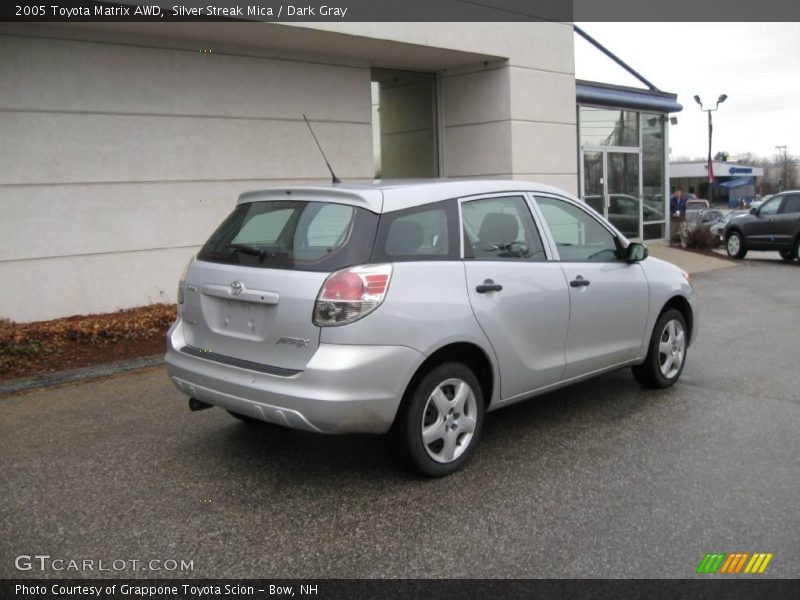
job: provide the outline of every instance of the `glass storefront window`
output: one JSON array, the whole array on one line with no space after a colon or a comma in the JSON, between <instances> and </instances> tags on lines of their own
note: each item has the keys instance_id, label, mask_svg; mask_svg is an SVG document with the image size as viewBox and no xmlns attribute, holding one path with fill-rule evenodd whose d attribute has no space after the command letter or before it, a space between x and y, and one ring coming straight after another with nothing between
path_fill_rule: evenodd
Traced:
<instances>
[{"instance_id":1,"label":"glass storefront window","mask_svg":"<svg viewBox=\"0 0 800 600\"><path fill-rule=\"evenodd\" d=\"M666 196L664 187L665 173L665 140L666 116L662 114L650 113L642 113L642 147L643 219L645 223L662 221L666 220ZM649 231L656 231L653 227Z\"/></svg>"},{"instance_id":2,"label":"glass storefront window","mask_svg":"<svg viewBox=\"0 0 800 600\"><path fill-rule=\"evenodd\" d=\"M628 237L637 237L641 235L644 240L665 238L668 205L665 186L666 172L666 148L667 114L618 109L578 106L581 173L580 188L584 201L606 217Z\"/></svg>"},{"instance_id":3,"label":"glass storefront window","mask_svg":"<svg viewBox=\"0 0 800 600\"><path fill-rule=\"evenodd\" d=\"M634 111L585 107L580 107L580 146L618 146L637 147L639 143L638 112Z\"/></svg>"}]
</instances>

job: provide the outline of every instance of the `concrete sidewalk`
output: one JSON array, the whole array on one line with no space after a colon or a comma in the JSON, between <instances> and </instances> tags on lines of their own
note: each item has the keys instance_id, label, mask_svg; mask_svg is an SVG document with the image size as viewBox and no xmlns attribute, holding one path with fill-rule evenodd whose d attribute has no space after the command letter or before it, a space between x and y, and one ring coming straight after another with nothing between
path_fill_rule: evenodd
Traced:
<instances>
[{"instance_id":1,"label":"concrete sidewalk","mask_svg":"<svg viewBox=\"0 0 800 600\"><path fill-rule=\"evenodd\" d=\"M717 258L695 252L669 246L667 242L663 241L650 241L645 244L648 247L649 255L671 263L686 271L691 274L695 274L725 268L738 267L741 263L734 262L725 258Z\"/></svg>"}]
</instances>

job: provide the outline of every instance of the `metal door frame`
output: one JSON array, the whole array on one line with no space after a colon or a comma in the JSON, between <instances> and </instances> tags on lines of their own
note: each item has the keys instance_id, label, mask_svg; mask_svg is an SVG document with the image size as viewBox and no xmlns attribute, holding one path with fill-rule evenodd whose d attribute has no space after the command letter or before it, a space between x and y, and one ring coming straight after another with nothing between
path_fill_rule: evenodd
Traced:
<instances>
[{"instance_id":1,"label":"metal door frame","mask_svg":"<svg viewBox=\"0 0 800 600\"><path fill-rule=\"evenodd\" d=\"M579 169L580 196L581 200L585 202L585 186L584 155L588 152L598 152L602 154L602 173L603 217L608 220L608 210L610 206L610 199L608 189L608 153L638 154L638 188L636 196L639 201L639 217L638 221L639 227L638 238L633 238L639 240L643 239L643 197L642 190L643 186L642 159L642 154L641 147L599 146L588 146L581 146L580 152Z\"/></svg>"}]
</instances>

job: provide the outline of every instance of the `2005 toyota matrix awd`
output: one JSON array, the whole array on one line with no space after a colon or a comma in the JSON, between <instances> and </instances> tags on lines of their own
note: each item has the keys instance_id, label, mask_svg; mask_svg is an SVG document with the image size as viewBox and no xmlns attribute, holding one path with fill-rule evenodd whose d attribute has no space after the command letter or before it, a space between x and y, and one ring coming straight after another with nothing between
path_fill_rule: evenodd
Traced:
<instances>
[{"instance_id":1,"label":"2005 toyota matrix awd","mask_svg":"<svg viewBox=\"0 0 800 600\"><path fill-rule=\"evenodd\" d=\"M431 476L447 475L462 466L480 441L484 413L614 369L630 366L636 379L646 387L664 388L677 382L698 326L688 274L648 255L645 246L630 241L584 203L557 189L532 183L494 180L280 188L242 194L234 210L189 263L179 285L178 318L169 331L166 359L171 380L189 399L193 410L218 405L244 421L272 423L318 433L387 433L420 471Z\"/></svg>"}]
</instances>

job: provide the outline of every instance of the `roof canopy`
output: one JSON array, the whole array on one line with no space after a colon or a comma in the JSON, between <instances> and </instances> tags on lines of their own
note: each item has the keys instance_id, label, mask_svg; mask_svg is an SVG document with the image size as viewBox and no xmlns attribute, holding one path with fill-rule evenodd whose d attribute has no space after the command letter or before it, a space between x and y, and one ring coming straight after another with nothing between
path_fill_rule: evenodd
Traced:
<instances>
[{"instance_id":1,"label":"roof canopy","mask_svg":"<svg viewBox=\"0 0 800 600\"><path fill-rule=\"evenodd\" d=\"M576 99L578 104L585 104L616 108L623 108L668 113L680 112L683 107L677 101L677 94L655 91L583 81L576 81Z\"/></svg>"},{"instance_id":2,"label":"roof canopy","mask_svg":"<svg viewBox=\"0 0 800 600\"><path fill-rule=\"evenodd\" d=\"M730 180L719 184L719 188L736 188L748 185L753 185L755 181L755 177L736 177Z\"/></svg>"}]
</instances>

